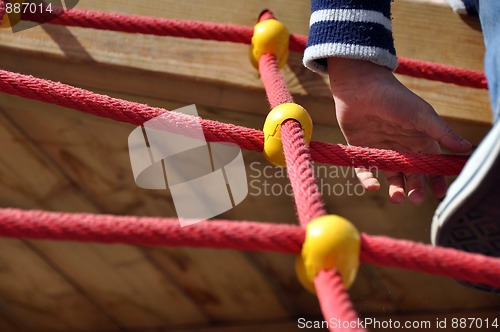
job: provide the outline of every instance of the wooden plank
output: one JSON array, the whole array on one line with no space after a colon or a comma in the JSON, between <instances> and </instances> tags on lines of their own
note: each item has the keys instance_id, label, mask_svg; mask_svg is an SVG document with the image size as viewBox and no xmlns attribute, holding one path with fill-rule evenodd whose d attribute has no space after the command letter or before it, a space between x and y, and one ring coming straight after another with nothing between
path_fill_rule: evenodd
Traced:
<instances>
[{"instance_id":1,"label":"wooden plank","mask_svg":"<svg viewBox=\"0 0 500 332\"><path fill-rule=\"evenodd\" d=\"M75 290L72 285L58 274L19 240L0 239L0 296L2 300L2 313L20 326L9 331L23 330L30 331L85 331L101 329L114 329L116 326L84 297Z\"/></svg>"},{"instance_id":2,"label":"wooden plank","mask_svg":"<svg viewBox=\"0 0 500 332\"><path fill-rule=\"evenodd\" d=\"M7 104L0 103L0 148L4 157L0 158L0 171L4 175L1 179L2 190L0 190L0 207L18 207L23 208L38 207L42 209L53 210L59 208L63 211L65 207L71 207L77 210L91 210L91 206L83 195L75 191L75 187L54 170L54 165L48 160L38 153L31 143L25 139L19 131L12 127L10 123L4 116Z\"/></svg>"},{"instance_id":3,"label":"wooden plank","mask_svg":"<svg viewBox=\"0 0 500 332\"><path fill-rule=\"evenodd\" d=\"M86 330L100 327L111 328L115 325L90 302L31 251L21 241L1 239L0 243L2 268L0 272L2 297L9 304L3 307L8 315L28 329L53 330L64 330L70 328L76 330ZM6 175L1 178L0 202L1 206L34 207L54 209L70 206L83 209L92 209L84 197L74 190L71 184L54 171L53 166L34 149L23 137L4 117L0 115L0 145L4 158L0 158L0 173ZM79 316L82 320L74 319Z\"/></svg>"},{"instance_id":4,"label":"wooden plank","mask_svg":"<svg viewBox=\"0 0 500 332\"><path fill-rule=\"evenodd\" d=\"M177 281L180 287L193 297L215 321L254 321L258 320L287 318L289 315L278 299L276 293L271 291L270 286L260 273L247 261L242 253L232 251L209 249L201 249L184 248L180 249L166 248L154 248L149 250L151 257Z\"/></svg>"},{"instance_id":5,"label":"wooden plank","mask_svg":"<svg viewBox=\"0 0 500 332\"><path fill-rule=\"evenodd\" d=\"M130 246L116 245L107 246L77 243L67 243L44 241L37 241L35 245L69 277L73 280L88 294L112 317L124 328L142 328L159 326L167 324L206 323L206 318L195 303L189 298L174 284L167 279L147 260L138 249Z\"/></svg>"},{"instance_id":6,"label":"wooden plank","mask_svg":"<svg viewBox=\"0 0 500 332\"><path fill-rule=\"evenodd\" d=\"M484 45L479 20L473 17L466 17L455 14L447 4L436 5L418 1L396 1L392 5L394 40L398 55L406 57L477 70L483 71ZM475 126L469 122L491 123L491 114L489 100L486 90L459 88L452 85L406 77L397 75L403 83L434 106L437 112L458 127L461 125L454 119L459 118L463 119L468 127ZM477 143L479 136L459 128L462 134Z\"/></svg>"},{"instance_id":7,"label":"wooden plank","mask_svg":"<svg viewBox=\"0 0 500 332\"><path fill-rule=\"evenodd\" d=\"M23 129L25 135L57 165L58 169L63 170L72 183L77 183L79 190L92 200L94 211L103 211L118 214L158 215L164 213L172 215L174 210L168 195L165 191L148 191L150 195L147 200L137 193L143 190L136 186L130 176L131 172L127 143L127 138L134 127L129 125L91 116L85 115L48 104L32 102L24 99L6 95L0 95L0 105L6 105L5 112L13 125ZM74 206L74 211L84 211L89 210L67 203L70 208ZM7 105L17 105L17 108L8 108Z\"/></svg>"},{"instance_id":8,"label":"wooden plank","mask_svg":"<svg viewBox=\"0 0 500 332\"><path fill-rule=\"evenodd\" d=\"M479 20L475 17L460 16L454 13L448 5L435 5L419 1L410 0L392 2L393 27L396 50L400 56L413 58L477 70L483 70L484 44Z\"/></svg>"},{"instance_id":9,"label":"wooden plank","mask_svg":"<svg viewBox=\"0 0 500 332\"><path fill-rule=\"evenodd\" d=\"M10 332L8 331L24 332L29 331L25 328L21 326L23 325L19 322L16 322L14 317L8 313L8 306L9 306L4 300L0 300L0 330L3 331Z\"/></svg>"},{"instance_id":10,"label":"wooden plank","mask_svg":"<svg viewBox=\"0 0 500 332\"><path fill-rule=\"evenodd\" d=\"M194 103L262 114L266 113L268 108L263 98L255 98L256 94L262 97L262 87L256 72L247 59L247 46L183 39L125 34L87 29L56 27L48 25L12 35L3 30L0 46L6 68L63 81L78 85L126 92L153 97L160 97L187 103ZM484 50L480 34L463 22L447 8L410 1L398 1L394 6L394 33L399 54L407 56L476 69L481 67ZM306 34L308 24L307 19L308 4L302 2L290 4L278 1L247 1L236 6L231 2L221 0L208 11L193 10L191 6L202 8L207 5L196 0L189 6L175 2L163 2L169 11L161 11L162 6L155 2L145 2L138 8L132 3L116 1L109 1L104 5L96 1L87 1L83 4L86 8L134 14L204 20L253 25L256 16L264 6L273 8L292 32ZM486 92L475 89L460 88L452 85L446 85L445 103L441 94L443 85L424 81L404 80L408 86L431 103L445 116L467 121L480 122L468 125L472 127L488 124L491 119ZM285 76L298 100L308 108L317 123L332 124L334 119L324 109L333 108L327 80L304 69L301 63L301 55L292 54ZM446 42L432 41L435 35L447 35ZM123 52L123 45L134 45L136 52ZM23 59L22 63L17 59L20 55ZM195 81L196 88L190 85Z\"/></svg>"},{"instance_id":11,"label":"wooden plank","mask_svg":"<svg viewBox=\"0 0 500 332\"><path fill-rule=\"evenodd\" d=\"M282 300L289 302L288 305L294 312L294 317L301 316L315 317L321 315L321 311L317 297L305 290L303 286L299 282L295 273L295 255L289 255L278 253L269 253L251 253L252 257L259 265L264 272L277 284L278 288L283 291Z\"/></svg>"},{"instance_id":12,"label":"wooden plank","mask_svg":"<svg viewBox=\"0 0 500 332\"><path fill-rule=\"evenodd\" d=\"M37 254L47 261L65 278L93 301L91 305L96 305L121 326L136 327L170 323L201 322L206 321L195 304L146 260L138 249L131 247L114 247L113 254L119 257L133 257L140 262L125 269L121 269L110 262L110 258L104 259L111 249L93 245L72 243L68 244L42 241L35 241L30 243ZM39 121L47 124L47 129L53 136L43 134L44 125L37 128L25 125L23 134L15 129L21 127L11 119L3 120L0 136L3 150L9 158L0 158L0 166L4 174L10 174L3 181L4 190L0 191L2 196L0 201L3 206L97 212L98 210L85 197L90 196L77 190L83 187L72 185L84 180L75 177L75 173L90 176L99 176L87 170L84 164L76 162L80 159L67 157L76 152L71 150L65 153L65 147L71 146L74 142L66 138L75 136L79 129L78 121L73 122L74 126L63 128L55 126L56 121L45 114L36 111L43 119L29 118L29 114L17 108L2 109L3 114L16 114L27 117L25 121L35 123ZM41 135L38 141L53 147L66 162L63 168L39 146L33 147L32 129ZM165 299L174 299L178 303L174 308L158 305ZM149 282L141 283L139 279L133 279L131 275L140 275L149 278ZM13 105L11 99L0 101L1 106ZM88 329L89 323L82 319L80 329ZM87 179L96 184L101 177ZM63 169L67 169L66 177L59 174ZM104 158L87 158L90 162ZM89 142L89 146L92 151L95 143ZM98 202L97 207L105 203ZM54 318L59 317L54 312ZM38 321L33 319L34 325ZM138 287L137 282L143 286ZM135 282L135 286L130 283Z\"/></svg>"},{"instance_id":13,"label":"wooden plank","mask_svg":"<svg viewBox=\"0 0 500 332\"><path fill-rule=\"evenodd\" d=\"M471 312L478 311L490 308L496 308L500 313L500 304L496 295L479 291L472 288L463 286L456 281L406 270L385 268L380 268L377 273L379 278L387 285L391 285L391 292L393 296L396 307L393 313L398 314L398 308L406 308L401 311L412 312L427 311L436 313L450 311ZM424 287L418 286L424 284Z\"/></svg>"}]
</instances>

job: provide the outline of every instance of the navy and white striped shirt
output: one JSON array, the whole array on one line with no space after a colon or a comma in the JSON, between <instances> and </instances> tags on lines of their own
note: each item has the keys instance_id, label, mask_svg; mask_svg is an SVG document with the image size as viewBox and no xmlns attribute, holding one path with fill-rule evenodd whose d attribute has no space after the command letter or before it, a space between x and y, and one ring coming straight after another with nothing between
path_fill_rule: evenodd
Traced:
<instances>
[{"instance_id":1,"label":"navy and white striped shirt","mask_svg":"<svg viewBox=\"0 0 500 332\"><path fill-rule=\"evenodd\" d=\"M326 73L326 62L328 57L337 57L367 60L394 70L397 66L397 59L392 34L391 14L390 10L391 0L312 0L309 37L303 60L305 66L315 72ZM454 10L463 14L477 14L475 0L448 0Z\"/></svg>"}]
</instances>

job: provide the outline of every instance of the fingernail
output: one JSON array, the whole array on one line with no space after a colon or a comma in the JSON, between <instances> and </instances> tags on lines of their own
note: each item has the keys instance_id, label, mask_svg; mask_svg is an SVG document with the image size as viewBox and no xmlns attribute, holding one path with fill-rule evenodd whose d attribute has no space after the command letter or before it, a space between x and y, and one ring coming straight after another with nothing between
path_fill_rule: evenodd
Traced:
<instances>
[{"instance_id":1,"label":"fingernail","mask_svg":"<svg viewBox=\"0 0 500 332\"><path fill-rule=\"evenodd\" d=\"M418 205L422 203L425 197L424 193L420 190L415 190L417 189L413 190L408 194L409 199L412 204Z\"/></svg>"},{"instance_id":2,"label":"fingernail","mask_svg":"<svg viewBox=\"0 0 500 332\"><path fill-rule=\"evenodd\" d=\"M391 198L391 201L396 204L400 204L404 201L405 197L405 195L404 194L400 192L397 192L393 194Z\"/></svg>"},{"instance_id":3,"label":"fingernail","mask_svg":"<svg viewBox=\"0 0 500 332\"><path fill-rule=\"evenodd\" d=\"M375 191L379 189L380 187L380 183L377 181L372 181L374 182L367 184L369 185L366 185L365 189L369 191Z\"/></svg>"},{"instance_id":4,"label":"fingernail","mask_svg":"<svg viewBox=\"0 0 500 332\"><path fill-rule=\"evenodd\" d=\"M460 141L460 145L470 147L473 145L468 141L464 139L461 139Z\"/></svg>"}]
</instances>

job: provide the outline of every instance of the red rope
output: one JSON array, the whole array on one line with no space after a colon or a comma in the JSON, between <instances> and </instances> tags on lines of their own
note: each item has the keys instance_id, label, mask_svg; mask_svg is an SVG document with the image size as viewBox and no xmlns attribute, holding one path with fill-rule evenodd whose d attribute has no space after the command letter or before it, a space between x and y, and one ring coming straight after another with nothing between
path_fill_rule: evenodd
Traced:
<instances>
[{"instance_id":1,"label":"red rope","mask_svg":"<svg viewBox=\"0 0 500 332\"><path fill-rule=\"evenodd\" d=\"M322 197L315 181L311 158L306 144L305 143L302 129L299 123L293 120L289 120L282 125L281 132L284 153L286 159L288 175L292 188L300 224L305 227L311 220L326 214L326 211Z\"/></svg>"},{"instance_id":2,"label":"red rope","mask_svg":"<svg viewBox=\"0 0 500 332\"><path fill-rule=\"evenodd\" d=\"M369 236L362 234L362 251L361 258L363 262L387 266L398 267L447 277L471 282L472 283L488 285L496 288L500 288L500 258L487 256L465 252L447 248L435 247L428 245L424 245L410 241L404 240L396 240L382 236Z\"/></svg>"},{"instance_id":3,"label":"red rope","mask_svg":"<svg viewBox=\"0 0 500 332\"><path fill-rule=\"evenodd\" d=\"M183 246L254 251L278 251L284 253L296 254L300 252L305 234L304 230L299 226L256 222L212 220L181 228L178 219L155 217L118 216L97 214L54 212L6 208L0 210L0 236L4 237L40 240L74 241L100 243L118 243L132 245L157 246ZM500 258L497 258L403 240L392 239L384 236L376 236L361 234L361 261L367 263L408 269L500 288Z\"/></svg>"},{"instance_id":4,"label":"red rope","mask_svg":"<svg viewBox=\"0 0 500 332\"><path fill-rule=\"evenodd\" d=\"M2 0L0 0L0 24L3 19L4 14L5 16L6 11L5 2Z\"/></svg>"},{"instance_id":5,"label":"red rope","mask_svg":"<svg viewBox=\"0 0 500 332\"><path fill-rule=\"evenodd\" d=\"M174 112L167 112L163 109L148 106L143 104L112 98L108 96L94 93L90 91L73 87L65 84L0 70L0 92L6 93L75 109L79 111L139 126L148 120L162 115L172 132L185 133L185 129L197 125L199 119L186 115ZM216 121L206 120L201 121L207 141L220 141L234 143L245 149L262 151L263 134L259 131L229 124L224 124Z\"/></svg>"},{"instance_id":6,"label":"red rope","mask_svg":"<svg viewBox=\"0 0 500 332\"><path fill-rule=\"evenodd\" d=\"M334 270L323 270L318 273L315 280L315 284L317 296L321 304L321 308L323 315L329 323L329 329L336 332L341 331L359 332L367 330L359 326L359 321L351 302L345 289L341 279ZM331 317L338 317L341 319L335 320L330 320ZM324 290L330 290L325 292Z\"/></svg>"},{"instance_id":7,"label":"red rope","mask_svg":"<svg viewBox=\"0 0 500 332\"><path fill-rule=\"evenodd\" d=\"M269 10L265 9L260 15L258 20L259 22L270 19L276 19L275 15Z\"/></svg>"},{"instance_id":8,"label":"red rope","mask_svg":"<svg viewBox=\"0 0 500 332\"><path fill-rule=\"evenodd\" d=\"M273 108L284 103L292 103L294 102L293 98L279 69L277 63L275 56L271 54L263 54L259 60L259 71L266 93L271 108Z\"/></svg>"},{"instance_id":9,"label":"red rope","mask_svg":"<svg viewBox=\"0 0 500 332\"><path fill-rule=\"evenodd\" d=\"M305 142L302 129L299 123L294 120L288 120L283 123L280 130L289 178L292 188L299 221L303 228L315 218L326 214L324 203L315 181L309 149ZM337 318L341 321L357 319L357 314L342 283L341 276L330 271L324 273L330 277L326 279L319 277L315 279L315 286L317 290L319 302L326 320ZM275 55L265 54L259 60L259 71L271 108L284 103L292 103L293 99L278 66ZM266 18L274 18L271 12ZM356 331L353 329L347 329L344 331ZM330 331L334 331L330 325Z\"/></svg>"},{"instance_id":10,"label":"red rope","mask_svg":"<svg viewBox=\"0 0 500 332\"><path fill-rule=\"evenodd\" d=\"M312 156L314 161L342 166L348 166L357 167L362 165L383 171L393 169L407 170L408 173L449 175L459 174L468 157L457 155L431 154L427 154L412 152L400 152L389 150L357 147L357 146L334 145L321 142L311 142L310 147Z\"/></svg>"},{"instance_id":11,"label":"red rope","mask_svg":"<svg viewBox=\"0 0 500 332\"><path fill-rule=\"evenodd\" d=\"M108 30L121 32L149 34L155 35L233 42L249 44L254 30L251 27L218 23L187 21L131 15L127 15L79 9L73 9L47 23L51 24ZM486 77L482 72L405 58L399 56L399 65L395 73L456 84L462 86L487 89ZM307 42L306 36L290 35L290 50L303 53ZM23 14L23 19L39 22L44 22L51 18L56 17L55 13L43 15L39 14Z\"/></svg>"},{"instance_id":12,"label":"red rope","mask_svg":"<svg viewBox=\"0 0 500 332\"><path fill-rule=\"evenodd\" d=\"M0 70L0 92L6 93L75 109L79 111L132 124L138 126L151 119L163 114L164 118L170 122L170 131L174 129L181 134L191 127L199 120L187 115L171 112L163 113L166 110L137 103L114 98L64 84L31 76ZM424 154L409 152L400 152L317 142L311 142L310 147L311 155L314 161L342 166L360 166L371 167L384 171L427 174L452 175L458 174L467 160L465 156L429 154ZM201 120L201 124L207 141L216 141L229 142L237 145L244 149L256 151L262 151L263 145L263 133L257 130L210 120Z\"/></svg>"},{"instance_id":13,"label":"red rope","mask_svg":"<svg viewBox=\"0 0 500 332\"><path fill-rule=\"evenodd\" d=\"M288 174L291 183L300 224L305 227L308 222L326 213L323 201L314 179L314 175L312 167L312 162L308 147L305 143L301 127L298 122L292 120L285 122L281 128L281 133L284 153L286 158ZM271 108L274 108L279 105L285 103L293 103L294 100L278 67L276 57L270 54L264 54L259 60L259 71Z\"/></svg>"},{"instance_id":14,"label":"red rope","mask_svg":"<svg viewBox=\"0 0 500 332\"><path fill-rule=\"evenodd\" d=\"M300 251L304 236L303 231L292 225L279 225L241 221L213 220L195 224L188 227L181 227L177 218L118 216L98 214L51 212L34 210L26 211L17 209L7 208L0 210L0 236L16 238L105 243L120 243L134 245L180 247L178 246L205 247L253 251L274 251L286 253L296 253Z\"/></svg>"},{"instance_id":15,"label":"red rope","mask_svg":"<svg viewBox=\"0 0 500 332\"><path fill-rule=\"evenodd\" d=\"M477 71L429 62L399 57L398 60L398 66L395 72L399 74L404 75L447 83L451 83L456 85L475 88L488 89L487 80L483 72Z\"/></svg>"},{"instance_id":16,"label":"red rope","mask_svg":"<svg viewBox=\"0 0 500 332\"><path fill-rule=\"evenodd\" d=\"M50 24L79 27L130 33L136 33L163 36L179 37L195 39L233 42L240 43L249 44L253 33L253 28L245 26L233 25L222 23L216 23L185 20L169 19L132 15L128 15L81 9L72 9L64 14L62 14L62 9L53 7L53 13L36 14L26 13L22 15L22 19L37 22L46 22Z\"/></svg>"}]
</instances>

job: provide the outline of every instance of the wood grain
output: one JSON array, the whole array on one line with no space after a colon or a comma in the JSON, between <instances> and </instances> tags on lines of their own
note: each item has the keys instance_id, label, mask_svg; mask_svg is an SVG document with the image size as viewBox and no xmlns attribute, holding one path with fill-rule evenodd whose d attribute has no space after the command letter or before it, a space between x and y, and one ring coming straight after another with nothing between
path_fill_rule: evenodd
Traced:
<instances>
[{"instance_id":1,"label":"wood grain","mask_svg":"<svg viewBox=\"0 0 500 332\"><path fill-rule=\"evenodd\" d=\"M5 328L1 331L71 331L81 331L96 330L102 328L113 329L117 327L111 320L81 294L69 283L48 265L20 240L11 240L1 239L0 244L0 295L2 299L1 312L13 322L10 329Z\"/></svg>"}]
</instances>

